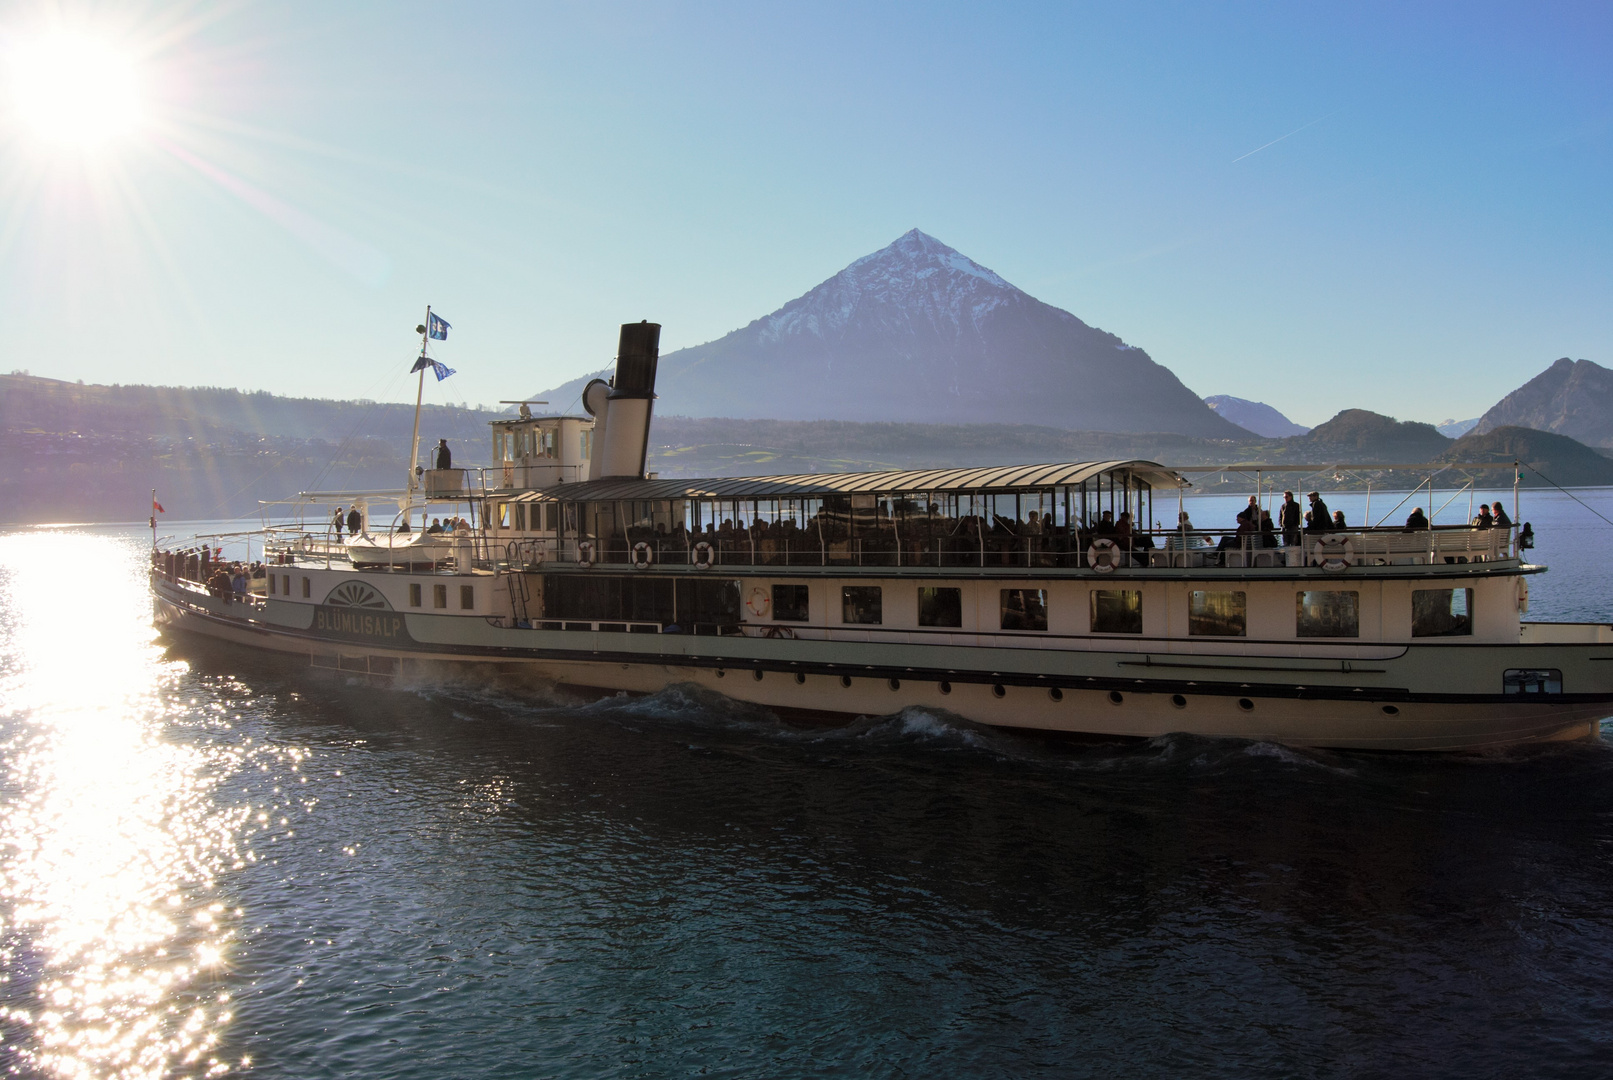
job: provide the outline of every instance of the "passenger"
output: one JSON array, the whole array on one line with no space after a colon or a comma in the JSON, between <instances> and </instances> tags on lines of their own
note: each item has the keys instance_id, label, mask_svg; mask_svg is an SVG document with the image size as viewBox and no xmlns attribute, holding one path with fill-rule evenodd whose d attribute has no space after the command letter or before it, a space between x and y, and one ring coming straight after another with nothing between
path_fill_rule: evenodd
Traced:
<instances>
[{"instance_id":1,"label":"passenger","mask_svg":"<svg viewBox=\"0 0 1613 1080\"><path fill-rule=\"evenodd\" d=\"M1257 529L1257 523L1251 525L1250 518L1253 507L1244 507L1236 516L1237 526L1233 533L1223 535L1217 547L1218 552L1242 547L1242 538Z\"/></svg>"},{"instance_id":2,"label":"passenger","mask_svg":"<svg viewBox=\"0 0 1613 1080\"><path fill-rule=\"evenodd\" d=\"M1114 537L1116 530L1116 526L1112 510L1104 510L1101 515L1100 520L1092 529L1093 535L1099 537Z\"/></svg>"},{"instance_id":3,"label":"passenger","mask_svg":"<svg viewBox=\"0 0 1613 1080\"><path fill-rule=\"evenodd\" d=\"M452 468L452 455L446 438L442 438L434 451L434 469L445 470Z\"/></svg>"},{"instance_id":4,"label":"passenger","mask_svg":"<svg viewBox=\"0 0 1613 1080\"><path fill-rule=\"evenodd\" d=\"M442 534L444 530L441 520L433 518L431 526L426 530L430 534Z\"/></svg>"},{"instance_id":5,"label":"passenger","mask_svg":"<svg viewBox=\"0 0 1613 1080\"><path fill-rule=\"evenodd\" d=\"M1260 517L1260 546L1264 548L1278 548L1278 542L1273 521L1270 512L1262 510Z\"/></svg>"},{"instance_id":6,"label":"passenger","mask_svg":"<svg viewBox=\"0 0 1613 1080\"><path fill-rule=\"evenodd\" d=\"M248 589L248 582L244 571L240 564L236 564L231 580L231 588L234 600L238 602L244 602Z\"/></svg>"},{"instance_id":7,"label":"passenger","mask_svg":"<svg viewBox=\"0 0 1613 1080\"><path fill-rule=\"evenodd\" d=\"M1203 535L1195 530L1188 513L1184 511L1179 513L1178 528L1167 536L1166 545L1167 550L1193 550L1206 546Z\"/></svg>"},{"instance_id":8,"label":"passenger","mask_svg":"<svg viewBox=\"0 0 1613 1080\"><path fill-rule=\"evenodd\" d=\"M1303 511L1295 499L1292 491L1284 491L1284 500L1279 511L1279 524L1282 528L1284 544L1288 546L1298 546L1301 542L1301 533L1303 521Z\"/></svg>"},{"instance_id":9,"label":"passenger","mask_svg":"<svg viewBox=\"0 0 1613 1080\"><path fill-rule=\"evenodd\" d=\"M1347 525L1343 511L1335 511L1333 514L1333 526L1334 531L1343 531L1347 529Z\"/></svg>"},{"instance_id":10,"label":"passenger","mask_svg":"<svg viewBox=\"0 0 1613 1080\"><path fill-rule=\"evenodd\" d=\"M1493 516L1495 528L1511 528L1513 523L1510 518L1506 513L1501 502L1498 501L1493 504Z\"/></svg>"},{"instance_id":11,"label":"passenger","mask_svg":"<svg viewBox=\"0 0 1613 1080\"><path fill-rule=\"evenodd\" d=\"M400 521L395 531L398 533L410 533L412 531L407 514Z\"/></svg>"},{"instance_id":12,"label":"passenger","mask_svg":"<svg viewBox=\"0 0 1613 1080\"><path fill-rule=\"evenodd\" d=\"M1310 503L1310 513L1306 516L1310 523L1307 527L1307 531L1322 533L1329 531L1332 520L1330 512L1318 492L1312 491L1308 496Z\"/></svg>"},{"instance_id":13,"label":"passenger","mask_svg":"<svg viewBox=\"0 0 1613 1080\"><path fill-rule=\"evenodd\" d=\"M350 510L347 516L347 520L348 532L350 536L355 537L359 535L363 523L358 506L354 506Z\"/></svg>"},{"instance_id":14,"label":"passenger","mask_svg":"<svg viewBox=\"0 0 1613 1080\"><path fill-rule=\"evenodd\" d=\"M342 507L338 505L335 509L332 522L336 540L341 542L345 520Z\"/></svg>"},{"instance_id":15,"label":"passenger","mask_svg":"<svg viewBox=\"0 0 1613 1080\"><path fill-rule=\"evenodd\" d=\"M1473 522L1473 526L1480 529L1488 529L1493 527L1495 523L1488 505L1481 504L1479 513L1475 518Z\"/></svg>"},{"instance_id":16,"label":"passenger","mask_svg":"<svg viewBox=\"0 0 1613 1080\"><path fill-rule=\"evenodd\" d=\"M1421 507L1416 507L1407 518L1405 527L1407 531L1429 529L1429 521Z\"/></svg>"}]
</instances>

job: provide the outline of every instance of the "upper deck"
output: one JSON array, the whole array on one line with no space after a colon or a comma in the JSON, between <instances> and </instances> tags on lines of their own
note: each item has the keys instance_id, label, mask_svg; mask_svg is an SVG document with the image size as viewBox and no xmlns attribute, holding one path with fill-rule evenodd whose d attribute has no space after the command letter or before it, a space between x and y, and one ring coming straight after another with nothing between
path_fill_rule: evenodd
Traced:
<instances>
[{"instance_id":1,"label":"upper deck","mask_svg":"<svg viewBox=\"0 0 1613 1080\"><path fill-rule=\"evenodd\" d=\"M1152 461L1128 460L971 469L816 474L695 480L608 479L523 492L488 490L483 506L489 546L515 564L630 565L639 569L711 566L903 570L1081 572L1258 570L1277 573L1320 566L1428 567L1518 561L1514 529L1463 526L1362 528L1304 532L1297 543L1284 544L1281 530L1206 530L1178 521L1179 494L1191 484L1180 473Z\"/></svg>"}]
</instances>

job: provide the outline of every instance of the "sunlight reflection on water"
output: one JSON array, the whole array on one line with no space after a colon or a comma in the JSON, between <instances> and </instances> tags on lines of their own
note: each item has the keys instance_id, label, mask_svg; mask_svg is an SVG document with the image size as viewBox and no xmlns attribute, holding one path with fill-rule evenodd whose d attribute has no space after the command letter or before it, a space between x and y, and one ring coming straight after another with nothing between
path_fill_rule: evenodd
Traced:
<instances>
[{"instance_id":1,"label":"sunlight reflection on water","mask_svg":"<svg viewBox=\"0 0 1613 1080\"><path fill-rule=\"evenodd\" d=\"M0 536L0 715L6 796L0 827L0 917L3 921L4 1033L12 1059L60 1076L216 1075L227 1067L211 1054L232 1008L217 975L228 964L235 917L214 890L217 872L249 856L238 846L248 810L222 807L213 798L222 778L243 764L237 752L214 745L205 751L164 740L164 725L191 704L170 699L185 665L164 661L154 642L144 577L125 563L137 555L101 538L64 534Z\"/></svg>"}]
</instances>

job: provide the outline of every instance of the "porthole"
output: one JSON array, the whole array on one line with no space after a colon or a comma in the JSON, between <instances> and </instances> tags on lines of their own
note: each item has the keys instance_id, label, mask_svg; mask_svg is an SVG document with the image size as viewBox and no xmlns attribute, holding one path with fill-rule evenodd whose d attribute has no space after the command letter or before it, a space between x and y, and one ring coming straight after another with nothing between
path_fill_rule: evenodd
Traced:
<instances>
[{"instance_id":1,"label":"porthole","mask_svg":"<svg viewBox=\"0 0 1613 1080\"><path fill-rule=\"evenodd\" d=\"M1122 704L1124 700L1123 694L1118 691L1110 691L1108 695L1108 699L1110 703L1118 706Z\"/></svg>"},{"instance_id":2,"label":"porthole","mask_svg":"<svg viewBox=\"0 0 1613 1080\"><path fill-rule=\"evenodd\" d=\"M1240 698L1237 703L1239 708L1244 711L1252 711L1254 707L1254 703L1249 698Z\"/></svg>"},{"instance_id":3,"label":"porthole","mask_svg":"<svg viewBox=\"0 0 1613 1080\"><path fill-rule=\"evenodd\" d=\"M796 673L794 677L795 681L799 685L803 685L806 681L806 677L804 673Z\"/></svg>"},{"instance_id":4,"label":"porthole","mask_svg":"<svg viewBox=\"0 0 1613 1080\"><path fill-rule=\"evenodd\" d=\"M901 685L900 680L896 678L890 678L888 681L889 690L895 691L899 690Z\"/></svg>"},{"instance_id":5,"label":"porthole","mask_svg":"<svg viewBox=\"0 0 1613 1080\"><path fill-rule=\"evenodd\" d=\"M1172 704L1177 708L1185 708L1187 704L1187 699L1182 695L1176 694L1171 697Z\"/></svg>"},{"instance_id":6,"label":"porthole","mask_svg":"<svg viewBox=\"0 0 1613 1080\"><path fill-rule=\"evenodd\" d=\"M852 685L852 678L849 676L841 676L840 681L843 688L850 688Z\"/></svg>"},{"instance_id":7,"label":"porthole","mask_svg":"<svg viewBox=\"0 0 1613 1080\"><path fill-rule=\"evenodd\" d=\"M952 691L952 686L950 682L944 680L938 683L938 688L943 695L949 695Z\"/></svg>"},{"instance_id":8,"label":"porthole","mask_svg":"<svg viewBox=\"0 0 1613 1080\"><path fill-rule=\"evenodd\" d=\"M762 681L764 677L764 672L760 669L753 670L753 678L757 681Z\"/></svg>"},{"instance_id":9,"label":"porthole","mask_svg":"<svg viewBox=\"0 0 1613 1080\"><path fill-rule=\"evenodd\" d=\"M1055 702L1062 701L1064 696L1063 691L1057 687L1051 687L1048 692L1049 699Z\"/></svg>"},{"instance_id":10,"label":"porthole","mask_svg":"<svg viewBox=\"0 0 1613 1080\"><path fill-rule=\"evenodd\" d=\"M995 697L1000 698L1005 697L1006 691L1005 687L1001 684L994 684L992 687L992 692Z\"/></svg>"},{"instance_id":11,"label":"porthole","mask_svg":"<svg viewBox=\"0 0 1613 1080\"><path fill-rule=\"evenodd\" d=\"M726 673L724 669L716 669L716 677L720 679L725 677Z\"/></svg>"},{"instance_id":12,"label":"porthole","mask_svg":"<svg viewBox=\"0 0 1613 1080\"><path fill-rule=\"evenodd\" d=\"M1395 705L1385 705L1381 707L1384 715L1391 716L1395 716L1399 714L1400 710Z\"/></svg>"}]
</instances>

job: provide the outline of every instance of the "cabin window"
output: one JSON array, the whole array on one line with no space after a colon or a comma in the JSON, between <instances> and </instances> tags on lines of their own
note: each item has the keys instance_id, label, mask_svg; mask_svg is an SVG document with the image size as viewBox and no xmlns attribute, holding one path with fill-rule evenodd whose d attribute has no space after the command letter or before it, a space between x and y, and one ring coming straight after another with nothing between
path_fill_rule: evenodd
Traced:
<instances>
[{"instance_id":1,"label":"cabin window","mask_svg":"<svg viewBox=\"0 0 1613 1080\"><path fill-rule=\"evenodd\" d=\"M1296 637L1346 638L1359 638L1359 592L1352 591L1326 590L1322 591L1301 591L1296 594Z\"/></svg>"},{"instance_id":2,"label":"cabin window","mask_svg":"<svg viewBox=\"0 0 1613 1080\"><path fill-rule=\"evenodd\" d=\"M275 594L276 590L276 578L274 574L269 574L267 577L267 590L270 595Z\"/></svg>"},{"instance_id":3,"label":"cabin window","mask_svg":"<svg viewBox=\"0 0 1613 1080\"><path fill-rule=\"evenodd\" d=\"M422 597L422 585L418 583L411 583L409 586L409 604L413 607L421 607L423 602Z\"/></svg>"},{"instance_id":4,"label":"cabin window","mask_svg":"<svg viewBox=\"0 0 1613 1080\"><path fill-rule=\"evenodd\" d=\"M777 621L793 621L806 622L809 617L808 611L809 587L805 585L783 584L774 584L772 588L772 600L773 618Z\"/></svg>"},{"instance_id":5,"label":"cabin window","mask_svg":"<svg viewBox=\"0 0 1613 1080\"><path fill-rule=\"evenodd\" d=\"M591 460L592 452L592 446L594 433L592 429L584 429L580 434L580 455L582 459L586 461Z\"/></svg>"},{"instance_id":6,"label":"cabin window","mask_svg":"<svg viewBox=\"0 0 1613 1080\"><path fill-rule=\"evenodd\" d=\"M311 598L311 580L307 577L301 578L301 590L303 598Z\"/></svg>"},{"instance_id":7,"label":"cabin window","mask_svg":"<svg viewBox=\"0 0 1613 1080\"><path fill-rule=\"evenodd\" d=\"M847 624L878 625L882 623L882 589L878 586L845 586L842 590L842 621Z\"/></svg>"},{"instance_id":8,"label":"cabin window","mask_svg":"<svg viewBox=\"0 0 1613 1080\"><path fill-rule=\"evenodd\" d=\"M497 524L499 528L508 528L510 523L510 504L506 503L495 504Z\"/></svg>"},{"instance_id":9,"label":"cabin window","mask_svg":"<svg viewBox=\"0 0 1613 1080\"><path fill-rule=\"evenodd\" d=\"M463 610L473 610L475 606L475 591L473 586L463 585L460 588L460 608Z\"/></svg>"},{"instance_id":10,"label":"cabin window","mask_svg":"<svg viewBox=\"0 0 1613 1080\"><path fill-rule=\"evenodd\" d=\"M1046 590L1026 589L1005 589L1001 591L1000 612L1000 626L1005 630L1047 631Z\"/></svg>"},{"instance_id":11,"label":"cabin window","mask_svg":"<svg viewBox=\"0 0 1613 1080\"><path fill-rule=\"evenodd\" d=\"M512 517L511 515L512 528L517 531L525 531L525 508L524 504L512 504Z\"/></svg>"},{"instance_id":12,"label":"cabin window","mask_svg":"<svg viewBox=\"0 0 1613 1080\"><path fill-rule=\"evenodd\" d=\"M446 609L448 605L447 598L447 586L444 584L433 584L433 592L434 608L439 609Z\"/></svg>"},{"instance_id":13,"label":"cabin window","mask_svg":"<svg viewBox=\"0 0 1613 1080\"><path fill-rule=\"evenodd\" d=\"M1140 590L1092 590L1090 594L1090 630L1096 634L1142 634L1142 594Z\"/></svg>"},{"instance_id":14,"label":"cabin window","mask_svg":"<svg viewBox=\"0 0 1613 1080\"><path fill-rule=\"evenodd\" d=\"M1412 637L1451 636L1467 636L1472 634L1472 589L1448 589L1444 590L1415 590L1412 595Z\"/></svg>"},{"instance_id":15,"label":"cabin window","mask_svg":"<svg viewBox=\"0 0 1613 1080\"><path fill-rule=\"evenodd\" d=\"M1190 594L1188 629L1191 636L1247 636L1247 612L1246 593L1242 591L1215 591L1193 590Z\"/></svg>"},{"instance_id":16,"label":"cabin window","mask_svg":"<svg viewBox=\"0 0 1613 1080\"><path fill-rule=\"evenodd\" d=\"M291 580L289 575L282 575L281 581L282 587L281 591L284 596L291 597Z\"/></svg>"},{"instance_id":17,"label":"cabin window","mask_svg":"<svg viewBox=\"0 0 1613 1080\"><path fill-rule=\"evenodd\" d=\"M919 587L918 592L918 625L926 627L943 627L962 628L961 589L944 587Z\"/></svg>"},{"instance_id":18,"label":"cabin window","mask_svg":"<svg viewBox=\"0 0 1613 1080\"><path fill-rule=\"evenodd\" d=\"M1508 694L1559 694L1563 692L1562 675L1560 669L1505 669L1503 679L1503 693Z\"/></svg>"}]
</instances>

